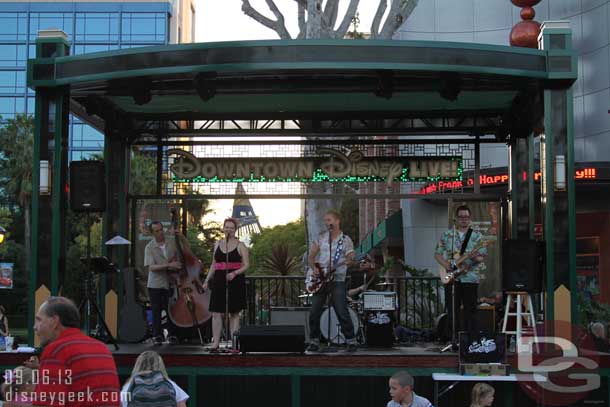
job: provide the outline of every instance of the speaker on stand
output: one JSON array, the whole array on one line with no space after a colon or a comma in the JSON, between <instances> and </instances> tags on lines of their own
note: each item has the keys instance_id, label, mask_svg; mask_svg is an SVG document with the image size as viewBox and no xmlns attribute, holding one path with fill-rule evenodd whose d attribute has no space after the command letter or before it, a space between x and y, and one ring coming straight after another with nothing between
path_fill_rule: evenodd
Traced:
<instances>
[{"instance_id":1,"label":"speaker on stand","mask_svg":"<svg viewBox=\"0 0 610 407\"><path fill-rule=\"evenodd\" d=\"M94 283L94 266L91 255L91 212L103 212L106 208L106 198L105 167L102 161L73 161L70 165L70 208L76 212L85 212L87 216L87 240L86 257L81 259L87 266L84 281L84 295L79 307L79 311L85 311L84 318L86 334L91 335L90 323L92 310L96 312L98 322L104 329L109 338L110 342L114 344L116 350L120 349L106 323L99 306L95 300L97 287Z\"/></svg>"},{"instance_id":2,"label":"speaker on stand","mask_svg":"<svg viewBox=\"0 0 610 407\"><path fill-rule=\"evenodd\" d=\"M106 195L105 172L104 163L99 161L73 161L70 165L70 206L73 211L78 212L103 212L106 208Z\"/></svg>"},{"instance_id":3,"label":"speaker on stand","mask_svg":"<svg viewBox=\"0 0 610 407\"><path fill-rule=\"evenodd\" d=\"M523 239L503 240L502 253L502 271L503 291L521 291L531 293L537 293L541 291L542 287L542 282L544 258L544 244L535 240Z\"/></svg>"}]
</instances>

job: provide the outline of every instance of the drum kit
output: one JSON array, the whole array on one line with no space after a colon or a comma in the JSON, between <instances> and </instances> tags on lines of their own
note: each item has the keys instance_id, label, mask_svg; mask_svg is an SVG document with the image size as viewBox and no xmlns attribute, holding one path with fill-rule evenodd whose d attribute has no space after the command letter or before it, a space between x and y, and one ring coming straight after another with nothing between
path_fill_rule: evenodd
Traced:
<instances>
[{"instance_id":1,"label":"drum kit","mask_svg":"<svg viewBox=\"0 0 610 407\"><path fill-rule=\"evenodd\" d=\"M357 339L359 344L374 347L391 347L394 342L394 324L395 320L394 313L397 309L397 293L393 291L365 291L360 294L356 300L348 299L348 311L353 324ZM330 340L337 345L345 344L346 340L340 328L340 324L334 309L325 307L320 320L320 327L322 335L326 340ZM311 300L312 294L305 293L298 296L303 301L302 306L311 306ZM393 288L395 283L386 282L377 284L381 289ZM328 321L330 316L330 326Z\"/></svg>"}]
</instances>

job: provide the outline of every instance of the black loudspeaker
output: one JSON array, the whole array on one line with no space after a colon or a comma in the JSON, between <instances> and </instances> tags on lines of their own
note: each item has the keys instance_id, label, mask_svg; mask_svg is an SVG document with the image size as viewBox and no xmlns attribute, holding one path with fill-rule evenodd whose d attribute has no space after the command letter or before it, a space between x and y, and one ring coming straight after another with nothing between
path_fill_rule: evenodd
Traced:
<instances>
[{"instance_id":1,"label":"black loudspeaker","mask_svg":"<svg viewBox=\"0 0 610 407\"><path fill-rule=\"evenodd\" d=\"M542 243L534 240L521 239L517 240L505 240L503 243L502 262L503 282L503 291L509 291L540 292L542 283L544 247Z\"/></svg>"},{"instance_id":2,"label":"black loudspeaker","mask_svg":"<svg viewBox=\"0 0 610 407\"><path fill-rule=\"evenodd\" d=\"M73 161L70 165L70 205L72 210L78 212L101 212L105 211L106 197L105 174L104 163L99 161Z\"/></svg>"},{"instance_id":3,"label":"black loudspeaker","mask_svg":"<svg viewBox=\"0 0 610 407\"><path fill-rule=\"evenodd\" d=\"M270 307L270 325L299 325L304 327L305 339L309 338L309 315L310 307Z\"/></svg>"},{"instance_id":4,"label":"black loudspeaker","mask_svg":"<svg viewBox=\"0 0 610 407\"><path fill-rule=\"evenodd\" d=\"M261 325L263 326L252 325L241 327L239 335L239 345L241 353L254 352L289 352L304 353L305 349L305 334L304 327L300 325L269 326Z\"/></svg>"}]
</instances>

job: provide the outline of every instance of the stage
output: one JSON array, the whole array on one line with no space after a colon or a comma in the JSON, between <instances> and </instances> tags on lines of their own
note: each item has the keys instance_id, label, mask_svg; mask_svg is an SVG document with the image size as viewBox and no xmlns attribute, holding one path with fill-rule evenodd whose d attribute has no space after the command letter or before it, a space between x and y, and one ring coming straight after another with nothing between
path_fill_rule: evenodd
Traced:
<instances>
[{"instance_id":1,"label":"stage","mask_svg":"<svg viewBox=\"0 0 610 407\"><path fill-rule=\"evenodd\" d=\"M120 349L115 351L113 345L108 345L114 356L122 382L128 377L138 355L145 350L155 350L162 355L169 374L190 396L189 406L221 407L264 402L266 406L318 407L331 406L383 406L389 399L387 384L389 376L398 370L408 370L415 378L415 391L433 401L435 384L432 378L432 373L458 373L458 354L453 352L440 353L441 343L417 343L411 346L395 346L391 348L360 348L354 353L347 353L343 348L334 353L270 353L266 352L242 354L210 353L206 347L188 344L154 346L150 343L136 344L119 344ZM524 393L519 383L494 383L497 392L494 407L518 405L522 407L539 405ZM448 394L439 399L439 406L454 407L466 405L473 383L460 383ZM603 396L608 401L608 384L607 377L610 370L610 355L598 355L601 377L601 390L595 393L596 400ZM21 364L30 354L0 352L0 364L5 370ZM515 356L511 354L508 359L512 367L516 366Z\"/></svg>"}]
</instances>

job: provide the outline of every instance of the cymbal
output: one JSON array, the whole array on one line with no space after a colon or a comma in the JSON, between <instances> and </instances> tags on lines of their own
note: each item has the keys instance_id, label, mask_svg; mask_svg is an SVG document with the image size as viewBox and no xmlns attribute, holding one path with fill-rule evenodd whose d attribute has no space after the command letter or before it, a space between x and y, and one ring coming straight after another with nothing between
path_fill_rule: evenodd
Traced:
<instances>
[{"instance_id":1,"label":"cymbal","mask_svg":"<svg viewBox=\"0 0 610 407\"><path fill-rule=\"evenodd\" d=\"M298 298L307 298L312 296L314 294L301 294L303 295L299 295Z\"/></svg>"},{"instance_id":2,"label":"cymbal","mask_svg":"<svg viewBox=\"0 0 610 407\"><path fill-rule=\"evenodd\" d=\"M396 285L396 283L388 282L381 282L383 283L378 283L377 286L392 286Z\"/></svg>"}]
</instances>

